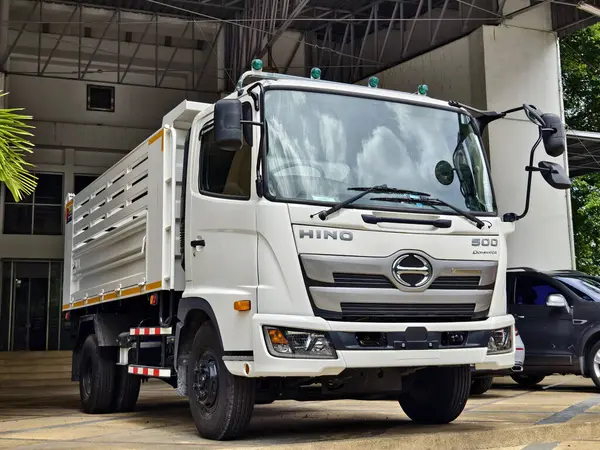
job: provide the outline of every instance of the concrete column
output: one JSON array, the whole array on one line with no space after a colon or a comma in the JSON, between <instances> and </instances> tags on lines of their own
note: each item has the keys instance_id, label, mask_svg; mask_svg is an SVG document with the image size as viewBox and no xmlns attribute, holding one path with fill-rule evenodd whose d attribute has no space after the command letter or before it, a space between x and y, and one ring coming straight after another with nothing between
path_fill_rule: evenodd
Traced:
<instances>
[{"instance_id":1,"label":"concrete column","mask_svg":"<svg viewBox=\"0 0 600 450\"><path fill-rule=\"evenodd\" d=\"M2 0L0 3L0 64L6 53L9 46L9 14L10 0ZM8 68L8 60L7 62L0 67L0 91L6 91L6 75L5 73ZM0 97L0 108L7 107L5 97Z\"/></svg>"},{"instance_id":2,"label":"concrete column","mask_svg":"<svg viewBox=\"0 0 600 450\"><path fill-rule=\"evenodd\" d=\"M484 87L485 105L488 109L503 110L526 103L532 104L544 111L563 115L562 93L560 87L560 73L559 50L556 35L551 31L551 18L550 5L546 3L497 27L483 26L481 37L483 45L483 75L481 81ZM566 269L574 267L573 235L569 191L554 190L547 185L539 173L534 173L529 214L517 224L516 232L508 238L509 251L508 262L509 266L530 266L540 269ZM511 212L521 213L524 208L527 174L523 169L528 163L530 149L538 135L537 127L530 123L523 113L517 113L506 119L492 123L489 127L488 136L492 175L500 214ZM567 167L567 155L557 158L548 157L542 145L537 150L534 165L541 160L551 160ZM518 10L529 5L528 0L508 0L504 13Z\"/></svg>"},{"instance_id":3,"label":"concrete column","mask_svg":"<svg viewBox=\"0 0 600 450\"><path fill-rule=\"evenodd\" d=\"M229 94L228 92L225 92L227 84L228 75L225 69L225 32L221 32L218 37L216 44L216 51L217 59L216 63L217 67L217 91L220 99Z\"/></svg>"},{"instance_id":4,"label":"concrete column","mask_svg":"<svg viewBox=\"0 0 600 450\"><path fill-rule=\"evenodd\" d=\"M0 3L0 57L4 56L8 48L9 44L9 16L10 0L2 0ZM7 70L3 66L2 71Z\"/></svg>"}]
</instances>

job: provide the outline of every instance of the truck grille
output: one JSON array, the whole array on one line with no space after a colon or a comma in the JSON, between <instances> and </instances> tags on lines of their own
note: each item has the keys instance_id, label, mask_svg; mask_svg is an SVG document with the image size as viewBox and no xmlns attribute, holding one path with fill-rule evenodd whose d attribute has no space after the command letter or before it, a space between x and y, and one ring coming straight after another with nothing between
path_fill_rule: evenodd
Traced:
<instances>
[{"instance_id":1,"label":"truck grille","mask_svg":"<svg viewBox=\"0 0 600 450\"><path fill-rule=\"evenodd\" d=\"M352 287L357 288L388 289L396 289L396 287L387 276L378 274L333 273L334 282L333 287ZM428 289L475 289L479 286L480 276L438 276Z\"/></svg>"},{"instance_id":2,"label":"truck grille","mask_svg":"<svg viewBox=\"0 0 600 450\"><path fill-rule=\"evenodd\" d=\"M475 304L416 304L418 303L404 304L364 303L341 303L342 320L351 321L375 321L379 322L416 321L422 321L422 322L443 320L444 321L455 321L472 320L474 315Z\"/></svg>"}]
</instances>

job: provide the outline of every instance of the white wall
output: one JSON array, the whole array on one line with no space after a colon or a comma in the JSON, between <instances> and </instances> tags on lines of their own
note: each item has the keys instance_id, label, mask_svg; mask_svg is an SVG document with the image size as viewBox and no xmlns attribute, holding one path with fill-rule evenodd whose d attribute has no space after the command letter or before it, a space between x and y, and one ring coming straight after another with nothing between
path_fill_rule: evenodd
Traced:
<instances>
[{"instance_id":1,"label":"white wall","mask_svg":"<svg viewBox=\"0 0 600 450\"><path fill-rule=\"evenodd\" d=\"M36 127L34 141L39 146L60 146L80 148L131 150L161 125L163 115L184 100L201 100L202 96L196 93L165 89L119 85L115 86L115 112L87 111L87 83L89 82L18 75L8 75L8 102L11 107L20 107L25 108L26 113L33 116Z\"/></svg>"},{"instance_id":2,"label":"white wall","mask_svg":"<svg viewBox=\"0 0 600 450\"><path fill-rule=\"evenodd\" d=\"M376 74L380 81L380 88L399 90L406 92L415 92L420 84L427 84L429 88L428 96L446 100L454 100L475 105L481 102L477 87L483 71L483 49L481 43L481 28L470 35L414 58L404 63ZM368 79L363 79L358 83L366 84Z\"/></svg>"}]
</instances>

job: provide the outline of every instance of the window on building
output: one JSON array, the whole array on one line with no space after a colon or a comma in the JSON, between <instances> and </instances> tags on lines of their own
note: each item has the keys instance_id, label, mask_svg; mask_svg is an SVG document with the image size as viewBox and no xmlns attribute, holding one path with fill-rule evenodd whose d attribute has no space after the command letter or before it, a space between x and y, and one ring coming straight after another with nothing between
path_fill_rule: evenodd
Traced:
<instances>
[{"instance_id":1,"label":"window on building","mask_svg":"<svg viewBox=\"0 0 600 450\"><path fill-rule=\"evenodd\" d=\"M77 194L87 187L90 184L98 177L95 175L89 175L75 174L74 179L74 193Z\"/></svg>"},{"instance_id":2,"label":"window on building","mask_svg":"<svg viewBox=\"0 0 600 450\"><path fill-rule=\"evenodd\" d=\"M36 174L38 178L36 190L33 194L24 198L17 203L9 190L5 188L5 196L3 230L3 234L11 234L58 235L62 234L63 188L63 174Z\"/></svg>"},{"instance_id":3,"label":"window on building","mask_svg":"<svg viewBox=\"0 0 600 450\"><path fill-rule=\"evenodd\" d=\"M115 90L114 86L91 85L87 85L87 109L90 110L96 111L115 112Z\"/></svg>"},{"instance_id":4,"label":"window on building","mask_svg":"<svg viewBox=\"0 0 600 450\"><path fill-rule=\"evenodd\" d=\"M234 152L221 150L215 143L214 129L210 129L201 135L201 143L200 156L201 160L200 169L200 191L205 193L214 194L241 199L250 199L251 171L251 147L245 143L240 150Z\"/></svg>"}]
</instances>

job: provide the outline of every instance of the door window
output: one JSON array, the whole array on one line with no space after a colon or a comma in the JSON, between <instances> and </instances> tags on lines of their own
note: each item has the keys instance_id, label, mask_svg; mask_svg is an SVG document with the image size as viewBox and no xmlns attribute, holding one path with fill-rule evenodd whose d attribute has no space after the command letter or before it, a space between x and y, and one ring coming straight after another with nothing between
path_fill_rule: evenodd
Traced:
<instances>
[{"instance_id":1,"label":"door window","mask_svg":"<svg viewBox=\"0 0 600 450\"><path fill-rule=\"evenodd\" d=\"M219 148L215 142L214 128L210 128L201 135L199 189L203 194L223 196L238 199L249 199L251 191L251 148L245 141L242 147L236 151L226 151Z\"/></svg>"},{"instance_id":2,"label":"door window","mask_svg":"<svg viewBox=\"0 0 600 450\"><path fill-rule=\"evenodd\" d=\"M532 277L521 277L516 280L515 303L521 305L546 306L547 297L551 294L560 294L560 291L543 280Z\"/></svg>"}]
</instances>

